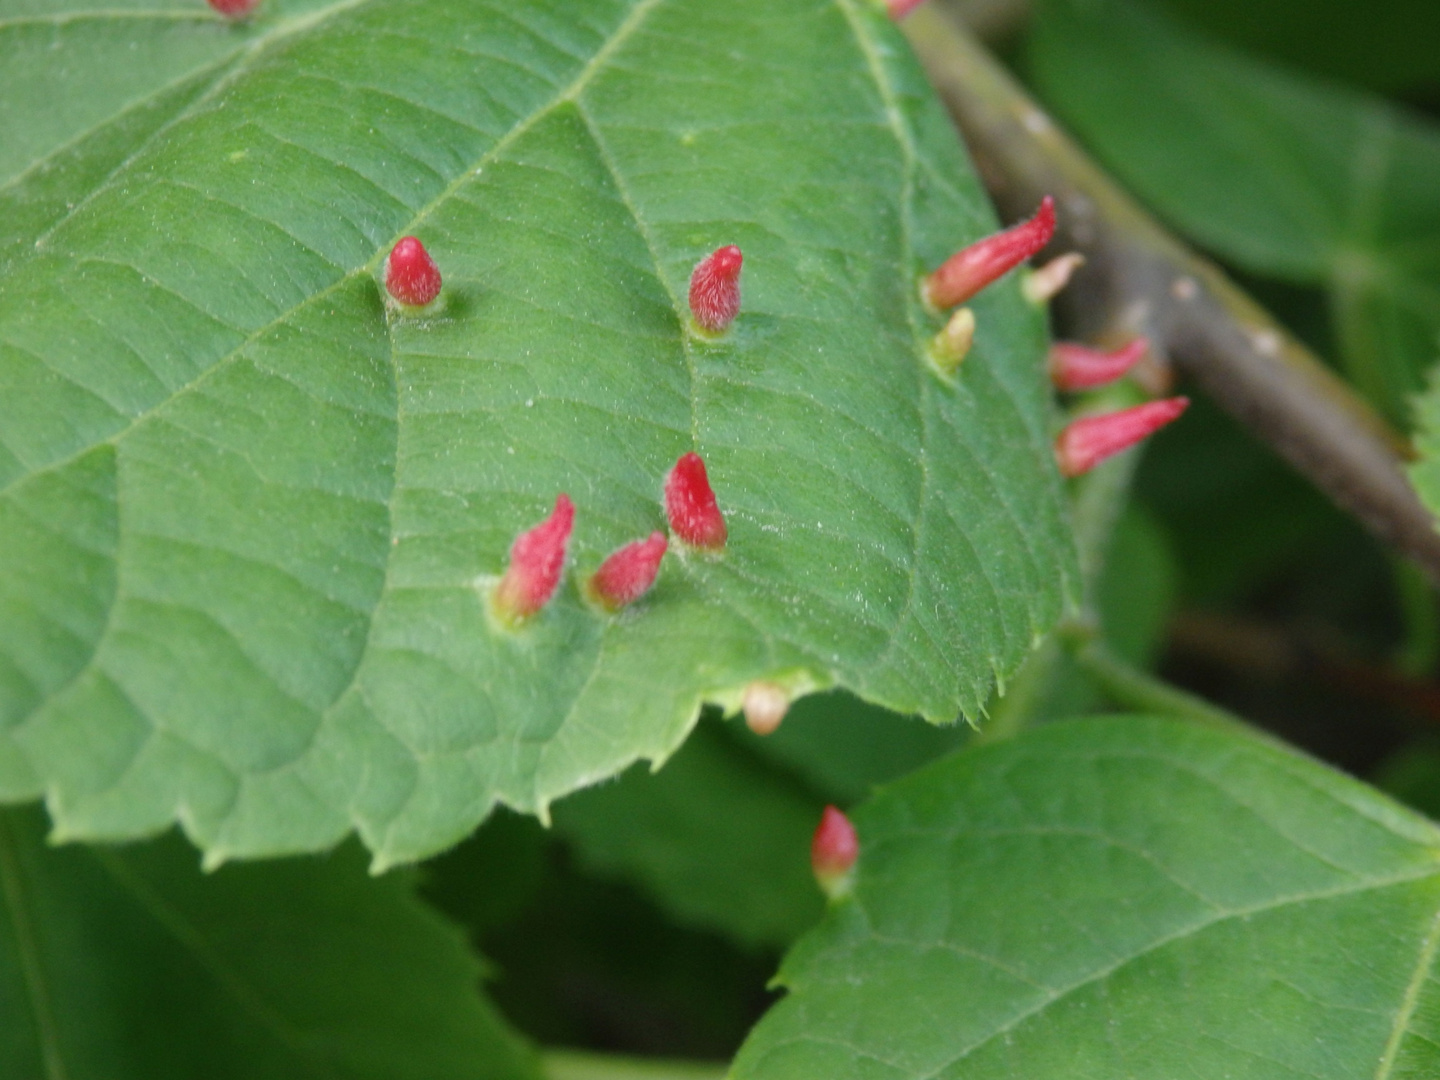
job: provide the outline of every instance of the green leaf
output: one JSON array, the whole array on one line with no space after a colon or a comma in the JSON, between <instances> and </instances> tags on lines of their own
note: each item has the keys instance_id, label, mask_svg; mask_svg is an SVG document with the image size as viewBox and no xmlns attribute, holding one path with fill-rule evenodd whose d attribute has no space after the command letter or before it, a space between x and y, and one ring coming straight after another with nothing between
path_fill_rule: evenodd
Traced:
<instances>
[{"instance_id":1,"label":"green leaf","mask_svg":"<svg viewBox=\"0 0 1440 1080\"><path fill-rule=\"evenodd\" d=\"M1406 401L1440 351L1440 128L1383 100L1279 70L1189 36L1167 21L1120 0L1048 0L1031 46L1032 67L1044 97L1110 167L1168 220L1222 256L1253 272L1325 288L1340 357L1352 379L1397 420L1406 420Z\"/></svg>"},{"instance_id":2,"label":"green leaf","mask_svg":"<svg viewBox=\"0 0 1440 1080\"><path fill-rule=\"evenodd\" d=\"M1238 46L1333 79L1357 82L1382 94L1421 90L1440 81L1440 53L1432 46L1440 37L1440 8L1430 0L1388 0L1384 4L1361 5L1349 0L1268 0L1262 5L1249 0L1161 0L1162 7L1183 14L1185 21Z\"/></svg>"},{"instance_id":3,"label":"green leaf","mask_svg":"<svg viewBox=\"0 0 1440 1080\"><path fill-rule=\"evenodd\" d=\"M1061 1080L1077 1077L1386 1080L1440 1076L1440 831L1372 790L1259 738L1175 721L1132 717L1059 723L943 760L886 790L853 815L862 844L855 889L788 957L779 977L790 993L759 1025L736 1060L735 1078L935 1078Z\"/></svg>"},{"instance_id":4,"label":"green leaf","mask_svg":"<svg viewBox=\"0 0 1440 1080\"><path fill-rule=\"evenodd\" d=\"M192 849L178 838L120 850L74 846L46 848L39 811L0 811L0 1079L63 1078L67 1080L189 1080L201 1076L225 1080L458 1078L539 1079L533 1057L477 994L478 967L457 932L412 897L405 875L368 880L358 850L348 849L329 857L225 868L211 876L199 873Z\"/></svg>"},{"instance_id":5,"label":"green leaf","mask_svg":"<svg viewBox=\"0 0 1440 1080\"><path fill-rule=\"evenodd\" d=\"M888 707L944 721L981 708L996 676L1011 672L1059 612L1074 560L1049 447L1042 319L1009 281L978 298L979 343L955 383L936 378L923 355L940 318L919 307L915 277L996 222L941 110L883 10L861 0L593 0L265 2L257 19L230 27L192 3L156 8L41 7L0 0L0 503L0 798L45 796L61 837L140 836L178 819L210 860L322 848L356 828L383 866L438 850L464 836L497 802L541 814L555 797L678 746L706 700L733 707L748 680L769 676L799 689L841 685ZM671 554L652 595L622 617L601 618L575 586L616 546L665 525L658 495L665 470L689 449L703 453L731 529L723 557ZM550 609L514 634L486 620L486 592L516 535L543 517L560 490L579 506L569 580ZM692 336L682 302L694 262L727 241L745 249L744 311L722 341ZM386 316L375 277L389 246L411 232L428 244L448 283L433 318Z\"/></svg>"}]
</instances>

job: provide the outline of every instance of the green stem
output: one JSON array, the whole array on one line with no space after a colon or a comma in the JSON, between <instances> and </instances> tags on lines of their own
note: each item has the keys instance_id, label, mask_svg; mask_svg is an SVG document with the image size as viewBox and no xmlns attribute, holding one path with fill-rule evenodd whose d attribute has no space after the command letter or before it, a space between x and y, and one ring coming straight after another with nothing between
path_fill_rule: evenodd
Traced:
<instances>
[{"instance_id":1,"label":"green stem","mask_svg":"<svg viewBox=\"0 0 1440 1080\"><path fill-rule=\"evenodd\" d=\"M1072 647L1072 656L1077 666L1087 673L1114 702L1132 710L1193 720L1201 723L1233 729L1253 730L1243 719L1197 696L1177 688L1131 665L1114 654L1105 645L1083 631L1061 634Z\"/></svg>"},{"instance_id":2,"label":"green stem","mask_svg":"<svg viewBox=\"0 0 1440 1080\"><path fill-rule=\"evenodd\" d=\"M723 1080L728 1071L728 1065L721 1063L653 1059L565 1050L549 1050L542 1053L542 1072L546 1080Z\"/></svg>"}]
</instances>

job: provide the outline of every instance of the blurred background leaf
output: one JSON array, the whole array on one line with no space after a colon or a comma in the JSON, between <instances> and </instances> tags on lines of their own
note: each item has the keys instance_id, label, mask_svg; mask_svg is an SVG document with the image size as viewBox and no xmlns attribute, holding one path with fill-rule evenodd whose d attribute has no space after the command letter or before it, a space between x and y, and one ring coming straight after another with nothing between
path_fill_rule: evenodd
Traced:
<instances>
[{"instance_id":1,"label":"blurred background leaf","mask_svg":"<svg viewBox=\"0 0 1440 1080\"><path fill-rule=\"evenodd\" d=\"M195 851L179 836L121 848L47 845L39 807L0 811L0 1080L192 1080L200 1076L222 1080L539 1080L533 1052L502 1023L478 991L481 970L456 929L413 898L411 874L369 879L358 843L322 857L230 866L202 875Z\"/></svg>"},{"instance_id":2,"label":"blurred background leaf","mask_svg":"<svg viewBox=\"0 0 1440 1080\"><path fill-rule=\"evenodd\" d=\"M1225 42L1255 54L1381 93L1426 104L1440 104L1440 51L1434 46L1440 39L1440 6L1429 0L1386 0L1382 3L1361 4L1348 0L1213 0L1162 0L1163 8L1183 17L1186 22Z\"/></svg>"}]
</instances>

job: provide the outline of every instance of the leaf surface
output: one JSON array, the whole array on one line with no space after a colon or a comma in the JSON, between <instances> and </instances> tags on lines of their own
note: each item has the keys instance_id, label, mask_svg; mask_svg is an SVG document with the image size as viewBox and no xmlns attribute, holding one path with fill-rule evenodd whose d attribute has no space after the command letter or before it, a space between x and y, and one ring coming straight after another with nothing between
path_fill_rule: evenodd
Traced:
<instances>
[{"instance_id":1,"label":"leaf surface","mask_svg":"<svg viewBox=\"0 0 1440 1080\"><path fill-rule=\"evenodd\" d=\"M879 9L855 0L716 4L693 0L267 2L238 27L204 16L199 3L50 12L0 0L4 263L0 265L0 782L0 798L45 796L61 837L128 838L180 820L211 860L326 847L356 828L383 866L443 849L500 802L541 815L554 797L677 747L707 700L733 707L749 679L775 677L800 690L842 685L889 707L942 721L976 711L1057 615L1074 561L1049 448L1041 321L1009 280L976 300L980 341L957 382L938 379L923 358L940 319L919 306L916 276L996 224L970 168L901 39ZM666 469L690 449L703 454L731 531L721 557L672 552L651 595L618 618L601 617L578 587L612 549L665 525L659 492ZM516 534L543 518L562 490L578 506L568 579L551 607L516 633L492 625L486 599ZM730 241L745 251L742 315L722 340L690 332L683 297L696 260ZM421 318L387 314L376 279L386 251L407 233L423 239L446 278L439 309ZM99 69L131 49L166 61L79 79L73 108L34 78L50 64Z\"/></svg>"},{"instance_id":2,"label":"leaf surface","mask_svg":"<svg viewBox=\"0 0 1440 1080\"><path fill-rule=\"evenodd\" d=\"M1440 332L1440 127L1380 99L1279 69L1218 47L1122 0L1088 3L1048 0L1031 47L1032 70L1047 101L1116 172L1165 218L1226 259L1258 274L1324 288L1338 354L1351 378L1398 421L1408 420L1408 399L1436 357Z\"/></svg>"},{"instance_id":3,"label":"leaf surface","mask_svg":"<svg viewBox=\"0 0 1440 1080\"><path fill-rule=\"evenodd\" d=\"M1440 1071L1440 831L1372 790L1254 736L1155 719L1128 717L1055 723L1010 741L959 752L889 787L852 815L862 843L855 888L787 957L779 979L790 992L757 1027L735 1063L735 1078L934 1079L1109 1077L1254 1080L1431 1077Z\"/></svg>"},{"instance_id":4,"label":"leaf surface","mask_svg":"<svg viewBox=\"0 0 1440 1080\"><path fill-rule=\"evenodd\" d=\"M371 881L354 848L328 857L225 868L210 876L199 873L192 848L177 838L121 849L45 846L42 815L29 809L0 811L0 1079L185 1080L200 1076L229 1080L382 1080L489 1078L496 1080L540 1080L533 1056L479 997L479 970L458 932L413 898L404 875Z\"/></svg>"}]
</instances>

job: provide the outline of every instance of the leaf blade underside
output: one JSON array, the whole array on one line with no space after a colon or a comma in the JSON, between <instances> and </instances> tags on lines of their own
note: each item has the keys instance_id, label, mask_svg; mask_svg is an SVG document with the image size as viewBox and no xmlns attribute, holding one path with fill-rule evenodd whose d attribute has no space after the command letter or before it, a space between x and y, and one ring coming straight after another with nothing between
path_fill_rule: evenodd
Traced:
<instances>
[{"instance_id":1,"label":"leaf blade underside","mask_svg":"<svg viewBox=\"0 0 1440 1080\"><path fill-rule=\"evenodd\" d=\"M0 1071L4 1080L192 1077L257 1078L503 1077L507 1080L538 1080L535 1052L509 1030L478 993L480 967L457 931L415 900L406 876L371 881L354 846L324 858L228 867L213 875L200 874L190 848L177 837L119 850L100 847L46 848L42 814L29 808L0 812Z\"/></svg>"}]
</instances>

